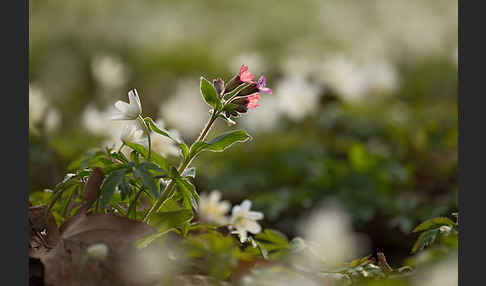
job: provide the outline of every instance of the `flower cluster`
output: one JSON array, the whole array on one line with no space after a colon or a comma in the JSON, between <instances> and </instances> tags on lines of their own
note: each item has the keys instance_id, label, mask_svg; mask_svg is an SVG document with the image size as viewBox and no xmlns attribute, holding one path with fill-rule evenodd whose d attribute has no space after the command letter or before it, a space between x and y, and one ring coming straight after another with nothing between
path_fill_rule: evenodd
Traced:
<instances>
[{"instance_id":1,"label":"flower cluster","mask_svg":"<svg viewBox=\"0 0 486 286\"><path fill-rule=\"evenodd\" d=\"M213 223L217 225L224 225L229 223L229 228L233 233L238 235L242 243L248 240L248 233L257 234L261 232L261 225L256 221L264 218L263 213L250 210L251 206L251 201L245 200L239 205L233 206L232 210L231 217L227 217L226 214L230 208L230 203L227 201L221 201L221 194L219 191L215 190L208 195L202 194L200 198L200 202L198 210L199 219L204 222Z\"/></svg>"},{"instance_id":2,"label":"flower cluster","mask_svg":"<svg viewBox=\"0 0 486 286\"><path fill-rule=\"evenodd\" d=\"M273 93L272 89L266 87L266 79L262 73L259 78L255 83L255 78L246 65L242 65L238 74L236 75L224 86L224 81L220 79L213 81L213 85L221 98L226 99L230 103L225 106L225 112L227 119L231 116L236 117L241 113L246 113L249 109L253 109L259 106L258 102L260 99L260 93L265 94L271 94Z\"/></svg>"}]
</instances>

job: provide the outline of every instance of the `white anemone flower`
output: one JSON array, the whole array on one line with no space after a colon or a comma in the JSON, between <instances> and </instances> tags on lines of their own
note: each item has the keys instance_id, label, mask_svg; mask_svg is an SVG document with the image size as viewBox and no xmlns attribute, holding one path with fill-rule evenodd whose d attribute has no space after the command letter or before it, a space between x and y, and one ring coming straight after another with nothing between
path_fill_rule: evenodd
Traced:
<instances>
[{"instance_id":1,"label":"white anemone flower","mask_svg":"<svg viewBox=\"0 0 486 286\"><path fill-rule=\"evenodd\" d=\"M128 95L129 97L129 103L122 101L117 101L115 104L115 109L116 109L115 113L112 117L113 120L135 120L139 117L142 112L141 103L136 89L134 89L129 91Z\"/></svg>"},{"instance_id":2,"label":"white anemone flower","mask_svg":"<svg viewBox=\"0 0 486 286\"><path fill-rule=\"evenodd\" d=\"M258 234L261 230L261 225L255 220L259 220L263 219L263 213L260 212L250 211L251 206L251 202L248 200L244 200L241 204L234 206L232 210L231 223L230 227L236 229L236 230L232 232L238 234L242 243L247 240L247 233Z\"/></svg>"},{"instance_id":3,"label":"white anemone flower","mask_svg":"<svg viewBox=\"0 0 486 286\"><path fill-rule=\"evenodd\" d=\"M296 260L297 263L316 265L323 263L330 268L336 267L347 261L349 261L361 254L368 249L367 241L365 237L353 231L350 218L344 210L340 206L333 202L318 210L300 224L300 232L307 241L310 252L308 256L302 261Z\"/></svg>"},{"instance_id":4,"label":"white anemone flower","mask_svg":"<svg viewBox=\"0 0 486 286\"><path fill-rule=\"evenodd\" d=\"M155 124L159 129L163 130L168 133L174 140L166 136L160 134L155 132L150 133L151 139L151 150L163 156L178 156L180 151L178 145L173 141L175 140L182 143L182 139L178 131L174 129L168 130L164 128L165 124L164 124L163 120L160 119L155 122ZM148 142L143 143L148 149Z\"/></svg>"},{"instance_id":5,"label":"white anemone flower","mask_svg":"<svg viewBox=\"0 0 486 286\"><path fill-rule=\"evenodd\" d=\"M132 124L128 124L126 125L125 125L121 133L120 138L122 142L131 142L136 143L140 142L144 133L144 131L140 129L138 125Z\"/></svg>"},{"instance_id":6,"label":"white anemone flower","mask_svg":"<svg viewBox=\"0 0 486 286\"><path fill-rule=\"evenodd\" d=\"M217 190L213 190L209 195L201 194L200 199L198 211L199 216L201 221L222 225L228 223L228 219L226 215L232 205L227 201L221 201L221 193Z\"/></svg>"}]
</instances>

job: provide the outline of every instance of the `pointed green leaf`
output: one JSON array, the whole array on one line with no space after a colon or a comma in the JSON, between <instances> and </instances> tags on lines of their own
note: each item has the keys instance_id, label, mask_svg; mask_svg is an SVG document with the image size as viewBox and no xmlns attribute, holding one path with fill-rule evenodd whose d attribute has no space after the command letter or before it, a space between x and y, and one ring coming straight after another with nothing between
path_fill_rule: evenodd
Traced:
<instances>
[{"instance_id":1,"label":"pointed green leaf","mask_svg":"<svg viewBox=\"0 0 486 286\"><path fill-rule=\"evenodd\" d=\"M199 196L196 191L194 186L186 179L183 179L179 178L177 179L176 180L176 184L182 196L183 202L183 206L189 209L193 208L197 210L199 201Z\"/></svg>"},{"instance_id":2,"label":"pointed green leaf","mask_svg":"<svg viewBox=\"0 0 486 286\"><path fill-rule=\"evenodd\" d=\"M165 158L155 152L151 151L151 161L152 161L158 165L161 169L167 172L169 171L170 166ZM143 145L135 143L130 142L126 142L125 144L140 154L145 158L147 159L148 157L148 151Z\"/></svg>"},{"instance_id":3,"label":"pointed green leaf","mask_svg":"<svg viewBox=\"0 0 486 286\"><path fill-rule=\"evenodd\" d=\"M166 231L171 228L182 227L184 223L192 219L192 210L188 209L181 209L173 211L156 213L151 217L150 221L150 225L154 226L158 231Z\"/></svg>"},{"instance_id":4,"label":"pointed green leaf","mask_svg":"<svg viewBox=\"0 0 486 286\"><path fill-rule=\"evenodd\" d=\"M201 94L205 102L210 106L215 109L215 110L220 111L222 107L222 104L220 99L213 85L207 80L203 77L201 77L200 82L200 88Z\"/></svg>"},{"instance_id":5,"label":"pointed green leaf","mask_svg":"<svg viewBox=\"0 0 486 286\"><path fill-rule=\"evenodd\" d=\"M187 169L181 174L181 177L190 177L195 178L196 170L196 168L195 167L191 167Z\"/></svg>"},{"instance_id":6,"label":"pointed green leaf","mask_svg":"<svg viewBox=\"0 0 486 286\"><path fill-rule=\"evenodd\" d=\"M423 250L426 247L430 246L435 240L439 232L439 228L433 228L435 229L430 229L421 233L417 240L414 244L412 248L412 253Z\"/></svg>"},{"instance_id":7,"label":"pointed green leaf","mask_svg":"<svg viewBox=\"0 0 486 286\"><path fill-rule=\"evenodd\" d=\"M191 157L202 151L222 152L223 151L232 145L237 142L245 142L251 140L251 136L248 135L245 131L241 130L237 130L225 133L213 139L208 142L198 142L194 143L191 147L190 154Z\"/></svg>"},{"instance_id":8,"label":"pointed green leaf","mask_svg":"<svg viewBox=\"0 0 486 286\"><path fill-rule=\"evenodd\" d=\"M101 204L101 208L104 209L109 202L112 196L115 191L117 185L121 184L124 179L126 171L126 169L119 169L121 170L116 170L110 173L105 179L101 188L101 198L100 202Z\"/></svg>"},{"instance_id":9,"label":"pointed green leaf","mask_svg":"<svg viewBox=\"0 0 486 286\"><path fill-rule=\"evenodd\" d=\"M152 175L142 164L141 164L134 166L134 175L135 175L141 179L144 185L155 198L158 198L160 195L155 178Z\"/></svg>"},{"instance_id":10,"label":"pointed green leaf","mask_svg":"<svg viewBox=\"0 0 486 286\"><path fill-rule=\"evenodd\" d=\"M436 217L438 218L433 218L425 221L413 229L413 232L417 232L422 231L433 228L438 228L443 225L451 226L452 227L454 226L454 222L450 219L445 217Z\"/></svg>"},{"instance_id":11,"label":"pointed green leaf","mask_svg":"<svg viewBox=\"0 0 486 286\"><path fill-rule=\"evenodd\" d=\"M173 138L167 130L163 130L158 127L154 121L150 117L146 117L144 120L149 127L154 132L167 137L174 141L176 143L180 143L180 142Z\"/></svg>"},{"instance_id":12,"label":"pointed green leaf","mask_svg":"<svg viewBox=\"0 0 486 286\"><path fill-rule=\"evenodd\" d=\"M271 243L279 246L283 248L290 248L289 243L287 237L282 233L276 230L266 229L265 230L265 231L256 235L255 238L256 239L260 241L265 242Z\"/></svg>"},{"instance_id":13,"label":"pointed green leaf","mask_svg":"<svg viewBox=\"0 0 486 286\"><path fill-rule=\"evenodd\" d=\"M179 146L181 150L181 154L182 154L184 159L186 159L189 155L189 149L187 145L183 143L180 143Z\"/></svg>"}]
</instances>

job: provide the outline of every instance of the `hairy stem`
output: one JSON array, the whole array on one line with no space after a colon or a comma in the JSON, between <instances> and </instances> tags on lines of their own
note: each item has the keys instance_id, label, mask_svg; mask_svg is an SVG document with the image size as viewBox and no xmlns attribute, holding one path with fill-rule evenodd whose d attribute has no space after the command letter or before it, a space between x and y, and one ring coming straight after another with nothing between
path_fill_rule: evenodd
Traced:
<instances>
[{"instance_id":1,"label":"hairy stem","mask_svg":"<svg viewBox=\"0 0 486 286\"><path fill-rule=\"evenodd\" d=\"M128 209L127 212L126 216L129 217L134 208L136 209L136 207L137 201L139 197L144 190L143 185L138 192L137 192Z\"/></svg>"},{"instance_id":2,"label":"hairy stem","mask_svg":"<svg viewBox=\"0 0 486 286\"><path fill-rule=\"evenodd\" d=\"M163 192L161 196L153 206L149 210L145 215L143 219L147 224L153 214L158 211L160 207L164 204L166 200L172 196L173 191L175 184L175 180L171 180L171 181L166 187ZM204 140L213 124L218 117L218 113L213 109L213 111L209 120L202 131L199 136L193 144ZM185 170L195 157L196 156L190 156L184 160L184 161L178 169L178 173L181 174Z\"/></svg>"},{"instance_id":3,"label":"hairy stem","mask_svg":"<svg viewBox=\"0 0 486 286\"><path fill-rule=\"evenodd\" d=\"M138 119L142 121L141 122L145 128L145 130L148 140L148 154L147 159L150 160L151 156L151 146L150 127L148 125L141 116L140 114Z\"/></svg>"}]
</instances>

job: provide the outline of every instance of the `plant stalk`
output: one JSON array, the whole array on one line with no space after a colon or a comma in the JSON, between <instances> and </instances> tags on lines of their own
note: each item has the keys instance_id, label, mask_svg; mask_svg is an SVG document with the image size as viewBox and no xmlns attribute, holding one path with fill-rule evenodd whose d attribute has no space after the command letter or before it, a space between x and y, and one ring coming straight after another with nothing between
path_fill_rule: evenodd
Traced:
<instances>
[{"instance_id":1,"label":"plant stalk","mask_svg":"<svg viewBox=\"0 0 486 286\"><path fill-rule=\"evenodd\" d=\"M160 207L164 204L167 199L171 197L175 184L175 180L171 180L171 181L166 187L163 192L161 196L153 206L149 210L145 215L142 222L148 223L152 214L159 210ZM214 109L209 120L202 131L199 136L193 144L204 140L216 119L217 119L218 114ZM191 163L195 156L191 156L186 158L182 164L178 169L178 173L181 174L187 167Z\"/></svg>"},{"instance_id":2,"label":"plant stalk","mask_svg":"<svg viewBox=\"0 0 486 286\"><path fill-rule=\"evenodd\" d=\"M145 131L147 135L148 141L148 152L147 159L150 160L151 156L151 146L150 127L148 125L141 116L140 114L138 119L140 119L142 123L145 128Z\"/></svg>"}]
</instances>

